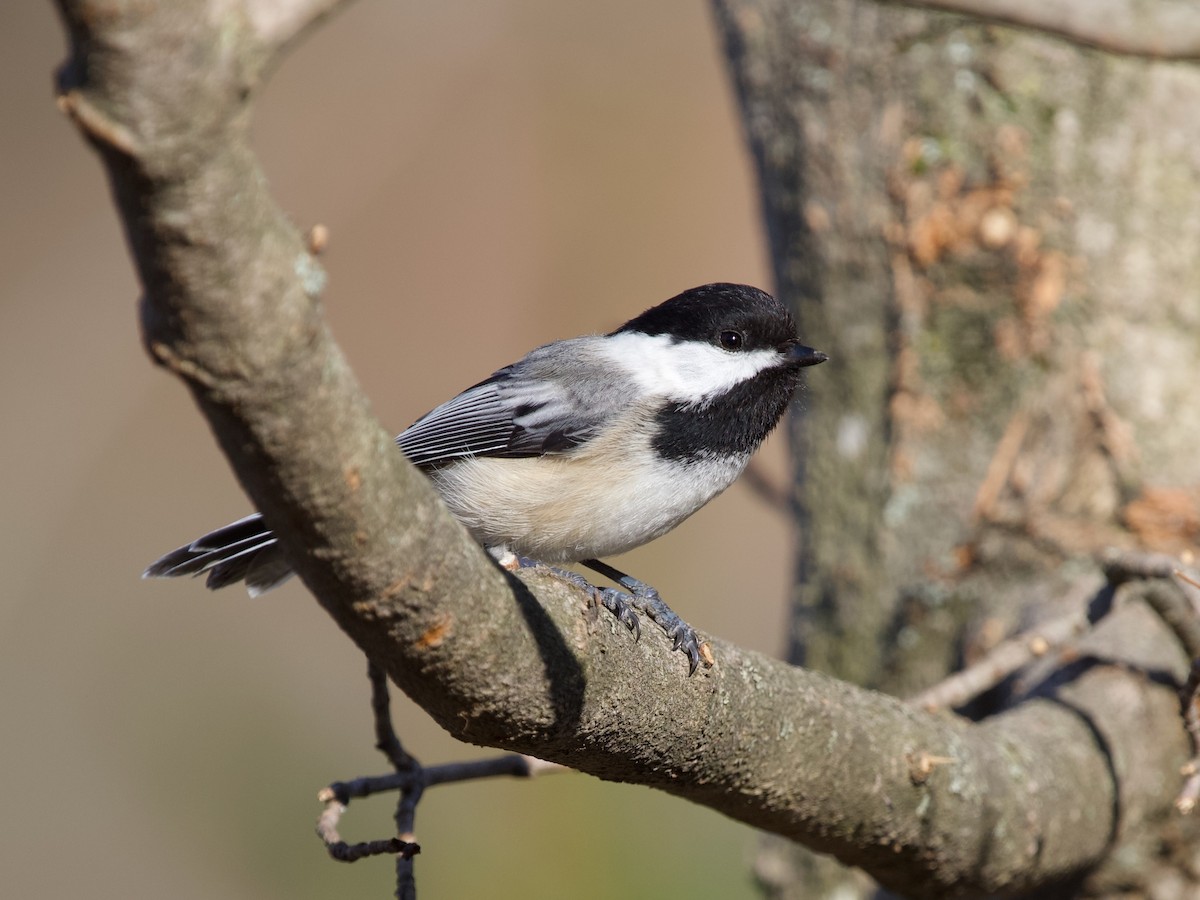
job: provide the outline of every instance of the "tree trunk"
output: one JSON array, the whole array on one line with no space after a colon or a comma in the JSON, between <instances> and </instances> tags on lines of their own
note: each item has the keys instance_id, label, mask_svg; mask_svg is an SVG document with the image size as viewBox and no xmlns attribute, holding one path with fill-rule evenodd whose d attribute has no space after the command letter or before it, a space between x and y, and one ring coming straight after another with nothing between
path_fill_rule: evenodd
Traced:
<instances>
[{"instance_id":1,"label":"tree trunk","mask_svg":"<svg viewBox=\"0 0 1200 900\"><path fill-rule=\"evenodd\" d=\"M1200 532L1200 492L1195 465L1200 417L1190 414L1200 359L1200 116L1200 74L1193 66L1120 58L1038 33L862 0L721 0L718 13L759 178L778 289L797 311L803 336L832 355L820 393L807 394L793 423L799 524L790 659L898 695L926 686L1015 631L1077 603L1096 580L1094 553L1110 545L1181 552ZM812 883L796 881L794 851L775 844L765 850L758 872L779 896L816 896ZM1147 839L1138 879L1179 878L1151 865L1163 844ZM994 711L1008 699L998 690L975 712Z\"/></svg>"}]
</instances>

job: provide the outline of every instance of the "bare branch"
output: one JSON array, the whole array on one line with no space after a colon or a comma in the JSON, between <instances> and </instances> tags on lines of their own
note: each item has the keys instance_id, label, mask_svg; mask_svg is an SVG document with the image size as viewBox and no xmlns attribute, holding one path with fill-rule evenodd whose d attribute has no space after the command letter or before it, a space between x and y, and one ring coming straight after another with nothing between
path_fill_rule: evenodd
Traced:
<instances>
[{"instance_id":1,"label":"bare branch","mask_svg":"<svg viewBox=\"0 0 1200 900\"><path fill-rule=\"evenodd\" d=\"M1186 0L1051 0L891 0L903 5L973 16L989 21L1046 32L1076 43L1113 53L1155 59L1188 61L1200 59L1200 7Z\"/></svg>"},{"instance_id":2,"label":"bare branch","mask_svg":"<svg viewBox=\"0 0 1200 900\"><path fill-rule=\"evenodd\" d=\"M403 772L415 769L418 765L414 757L407 753L395 732L390 715L390 701L386 674L381 667L372 661L368 661L368 677L372 687L371 698L376 735L376 746L385 756L397 772Z\"/></svg>"},{"instance_id":3,"label":"bare branch","mask_svg":"<svg viewBox=\"0 0 1200 900\"><path fill-rule=\"evenodd\" d=\"M507 754L493 758L423 767L422 779L427 787L497 777L532 778L540 775L573 771L568 767L523 754ZM338 800L345 804L352 799L369 797L379 793L401 790L414 779L409 772L398 772L386 775L366 776L343 782L334 782L318 794L320 802Z\"/></svg>"},{"instance_id":4,"label":"bare branch","mask_svg":"<svg viewBox=\"0 0 1200 900\"><path fill-rule=\"evenodd\" d=\"M1144 581L1142 597L1171 629L1191 660L1200 657L1200 616L1176 579L1195 581L1180 568L1181 561L1167 554L1117 550L1113 549L1102 554L1101 561L1110 584L1121 585L1136 580Z\"/></svg>"},{"instance_id":5,"label":"bare branch","mask_svg":"<svg viewBox=\"0 0 1200 900\"><path fill-rule=\"evenodd\" d=\"M396 771L392 775L363 777L347 782L336 782L318 792L318 800L326 805L318 819L316 831L334 860L348 862L379 855L396 855L397 883L396 897L408 900L416 895L413 858L422 851L415 839L415 812L426 788L431 786L498 776L530 777L552 771L569 771L566 767L517 754L479 761L424 767L403 748L392 723L387 677L382 668L369 661L368 673L378 749L389 759ZM351 800L391 791L400 791L395 818L398 836L350 845L341 839L337 827Z\"/></svg>"},{"instance_id":6,"label":"bare branch","mask_svg":"<svg viewBox=\"0 0 1200 900\"><path fill-rule=\"evenodd\" d=\"M371 702L375 726L377 748L386 756L394 768L398 783L399 795L394 816L397 838L405 847L412 846L418 849L414 852L399 852L395 863L397 887L395 896L401 900L416 900L415 871L413 857L419 850L415 837L415 814L426 785L423 766L404 749L395 731L391 718L389 688L385 671L376 662L368 660L368 677L371 684Z\"/></svg>"},{"instance_id":7,"label":"bare branch","mask_svg":"<svg viewBox=\"0 0 1200 900\"><path fill-rule=\"evenodd\" d=\"M1176 808L1185 815L1190 814L1200 800L1200 659L1194 659L1187 681L1181 691L1181 710L1192 747L1192 758L1182 769L1182 774L1186 775L1184 785L1175 802Z\"/></svg>"},{"instance_id":8,"label":"bare branch","mask_svg":"<svg viewBox=\"0 0 1200 900\"><path fill-rule=\"evenodd\" d=\"M1170 629L1192 660L1187 680L1180 690L1180 712L1189 738L1192 754L1191 758L1180 770L1186 779L1174 805L1184 815L1190 814L1200 800L1200 614L1178 582L1200 589L1200 582L1193 575L1180 569L1181 562L1167 554L1132 551L1110 550L1100 557L1111 585L1122 585L1137 581L1142 581L1141 597Z\"/></svg>"},{"instance_id":9,"label":"bare branch","mask_svg":"<svg viewBox=\"0 0 1200 900\"><path fill-rule=\"evenodd\" d=\"M390 838L350 844L343 841L337 829L342 815L346 810L346 805L339 802L336 798L329 797L324 799L325 808L318 820L316 831L324 843L331 858L341 862L353 862L373 856L398 854L409 859L420 852L420 847L417 843L403 841L398 838Z\"/></svg>"},{"instance_id":10,"label":"bare branch","mask_svg":"<svg viewBox=\"0 0 1200 900\"><path fill-rule=\"evenodd\" d=\"M1084 633L1112 610L1113 588L1104 589L1087 605L1037 626L1022 634L998 644L979 661L910 698L911 704L929 712L959 707L994 687L1035 660L1061 648Z\"/></svg>"},{"instance_id":11,"label":"bare branch","mask_svg":"<svg viewBox=\"0 0 1200 900\"><path fill-rule=\"evenodd\" d=\"M1098 559L1110 583L1119 584L1135 579L1169 579L1174 576L1178 575L1194 583L1194 577L1187 574L1184 560L1170 554L1144 551L1110 548L1101 553Z\"/></svg>"}]
</instances>

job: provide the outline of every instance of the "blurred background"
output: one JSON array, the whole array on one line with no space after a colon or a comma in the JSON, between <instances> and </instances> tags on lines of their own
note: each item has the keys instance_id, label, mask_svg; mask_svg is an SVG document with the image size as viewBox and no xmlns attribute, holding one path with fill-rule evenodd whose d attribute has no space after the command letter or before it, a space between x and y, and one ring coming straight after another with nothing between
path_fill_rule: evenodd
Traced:
<instances>
[{"instance_id":1,"label":"blurred background","mask_svg":"<svg viewBox=\"0 0 1200 900\"><path fill-rule=\"evenodd\" d=\"M390 897L394 884L389 860L334 864L313 835L317 790L330 781L384 770L373 747L364 660L297 582L252 603L239 588L212 595L198 581L140 582L138 573L159 554L249 509L184 387L148 362L137 337L135 281L98 161L53 104L52 72L64 56L64 40L50 3L0 3L0 185L6 214L0 222L0 390L4 592L0 604L0 762L7 782L0 826L0 893L10 897ZM394 430L537 344L614 325L684 288L718 279L770 285L749 162L706 3L562 3L540 0L360 1L309 39L279 70L258 106L257 143L277 197L299 227L329 227L327 313L381 420ZM418 886L422 898L756 897L747 868L756 837L750 829L672 797L575 774L444 787L427 793L418 814ZM770 654L782 652L789 524L739 484L688 523L619 564L657 586L694 626ZM408 748L427 764L487 754L456 742L401 697L396 720ZM391 798L356 802L342 824L352 841L390 834ZM780 481L787 472L782 439L774 437L759 462Z\"/></svg>"}]
</instances>

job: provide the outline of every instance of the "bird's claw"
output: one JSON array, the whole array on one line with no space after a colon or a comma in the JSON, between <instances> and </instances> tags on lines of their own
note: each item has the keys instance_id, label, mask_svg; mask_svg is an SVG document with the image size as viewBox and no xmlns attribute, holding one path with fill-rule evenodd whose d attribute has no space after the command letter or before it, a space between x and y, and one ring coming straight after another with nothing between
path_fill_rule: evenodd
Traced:
<instances>
[{"instance_id":1,"label":"bird's claw","mask_svg":"<svg viewBox=\"0 0 1200 900\"><path fill-rule=\"evenodd\" d=\"M640 620L632 605L630 595L624 593L613 588L599 588L597 592L601 604L616 617L619 622L627 627L630 632L634 634L636 641L640 641Z\"/></svg>"},{"instance_id":2,"label":"bird's claw","mask_svg":"<svg viewBox=\"0 0 1200 900\"><path fill-rule=\"evenodd\" d=\"M695 630L672 611L655 588L599 563L595 559L584 563L619 582L628 592L609 587L594 587L578 573L554 567L548 567L559 577L592 593L596 603L606 609L640 641L641 627L639 613L647 616L663 629L674 650L683 653L688 659L689 675L693 675L702 664L710 668L714 662L712 653L707 644L701 641ZM522 557L517 560L519 567L535 567L541 565L533 560Z\"/></svg>"},{"instance_id":3,"label":"bird's claw","mask_svg":"<svg viewBox=\"0 0 1200 900\"><path fill-rule=\"evenodd\" d=\"M640 638L637 612L647 615L663 629L672 645L672 650L681 652L688 657L689 675L694 675L702 662L711 666L711 653L704 653L703 645L695 630L670 609L654 588L638 583L628 594L612 588L599 589L602 604Z\"/></svg>"},{"instance_id":4,"label":"bird's claw","mask_svg":"<svg viewBox=\"0 0 1200 900\"><path fill-rule=\"evenodd\" d=\"M681 620L678 625L671 629L667 629L667 636L672 642L672 650L682 652L689 658L689 676L694 674L700 665L702 656L700 647L701 643L694 629Z\"/></svg>"}]
</instances>

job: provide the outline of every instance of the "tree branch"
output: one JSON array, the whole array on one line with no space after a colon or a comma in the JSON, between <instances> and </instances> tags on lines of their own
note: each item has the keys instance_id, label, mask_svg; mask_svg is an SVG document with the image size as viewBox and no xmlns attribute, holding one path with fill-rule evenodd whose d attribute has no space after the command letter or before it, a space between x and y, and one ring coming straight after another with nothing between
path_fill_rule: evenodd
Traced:
<instances>
[{"instance_id":1,"label":"tree branch","mask_svg":"<svg viewBox=\"0 0 1200 900\"><path fill-rule=\"evenodd\" d=\"M424 767L405 750L394 730L386 674L372 661L368 666L377 747L388 759L395 771L390 775L360 777L347 782L336 782L319 791L318 800L326 805L318 820L316 831L334 860L350 862L377 855L396 855L397 896L402 899L416 897L413 857L422 850L415 840L415 811L427 787L500 776L529 778L548 772L569 771L566 767L520 754L513 754L489 759ZM400 792L395 819L398 836L350 845L342 840L337 830L340 820L351 800L391 791Z\"/></svg>"},{"instance_id":2,"label":"tree branch","mask_svg":"<svg viewBox=\"0 0 1200 900\"><path fill-rule=\"evenodd\" d=\"M334 13L348 6L351 0L250 0L246 4L247 13L261 42L278 53L285 50L311 29L317 26Z\"/></svg>"},{"instance_id":3,"label":"tree branch","mask_svg":"<svg viewBox=\"0 0 1200 900\"><path fill-rule=\"evenodd\" d=\"M1020 890L1077 872L1100 861L1131 816L1159 814L1169 801L1155 772L1177 769L1185 756L1173 691L1118 667L1095 666L1047 697L980 725L927 715L900 702L713 640L717 666L690 679L658 633L635 643L611 622L589 623L584 592L540 570L513 577L496 567L440 503L426 479L394 450L322 320L318 300L324 277L300 235L271 201L249 143L250 97L288 28L264 34L216 0L178 0L150 8L141 0L58 0L71 37L71 58L59 76L63 103L103 159L144 291L140 321L150 354L186 382L246 490L271 525L303 581L348 635L442 726L464 740L535 755L605 778L657 787L861 865L892 888L929 895ZM1159 666L1183 665L1167 634L1153 643ZM1074 797L1096 797L1107 813L1076 821ZM1141 735L1168 733L1173 721L1179 738L1142 746ZM944 761L914 779L911 759Z\"/></svg>"},{"instance_id":4,"label":"tree branch","mask_svg":"<svg viewBox=\"0 0 1200 900\"><path fill-rule=\"evenodd\" d=\"M930 712L959 707L994 687L1032 662L1078 638L1112 611L1115 589L1108 586L1092 597L1091 601L996 645L982 659L908 699L911 704Z\"/></svg>"},{"instance_id":5,"label":"tree branch","mask_svg":"<svg viewBox=\"0 0 1200 900\"><path fill-rule=\"evenodd\" d=\"M985 20L1049 33L1076 43L1117 54L1166 60L1191 61L1200 59L1200 8L1187 0L1054 0L889 0L910 7L938 10L976 17Z\"/></svg>"}]
</instances>

